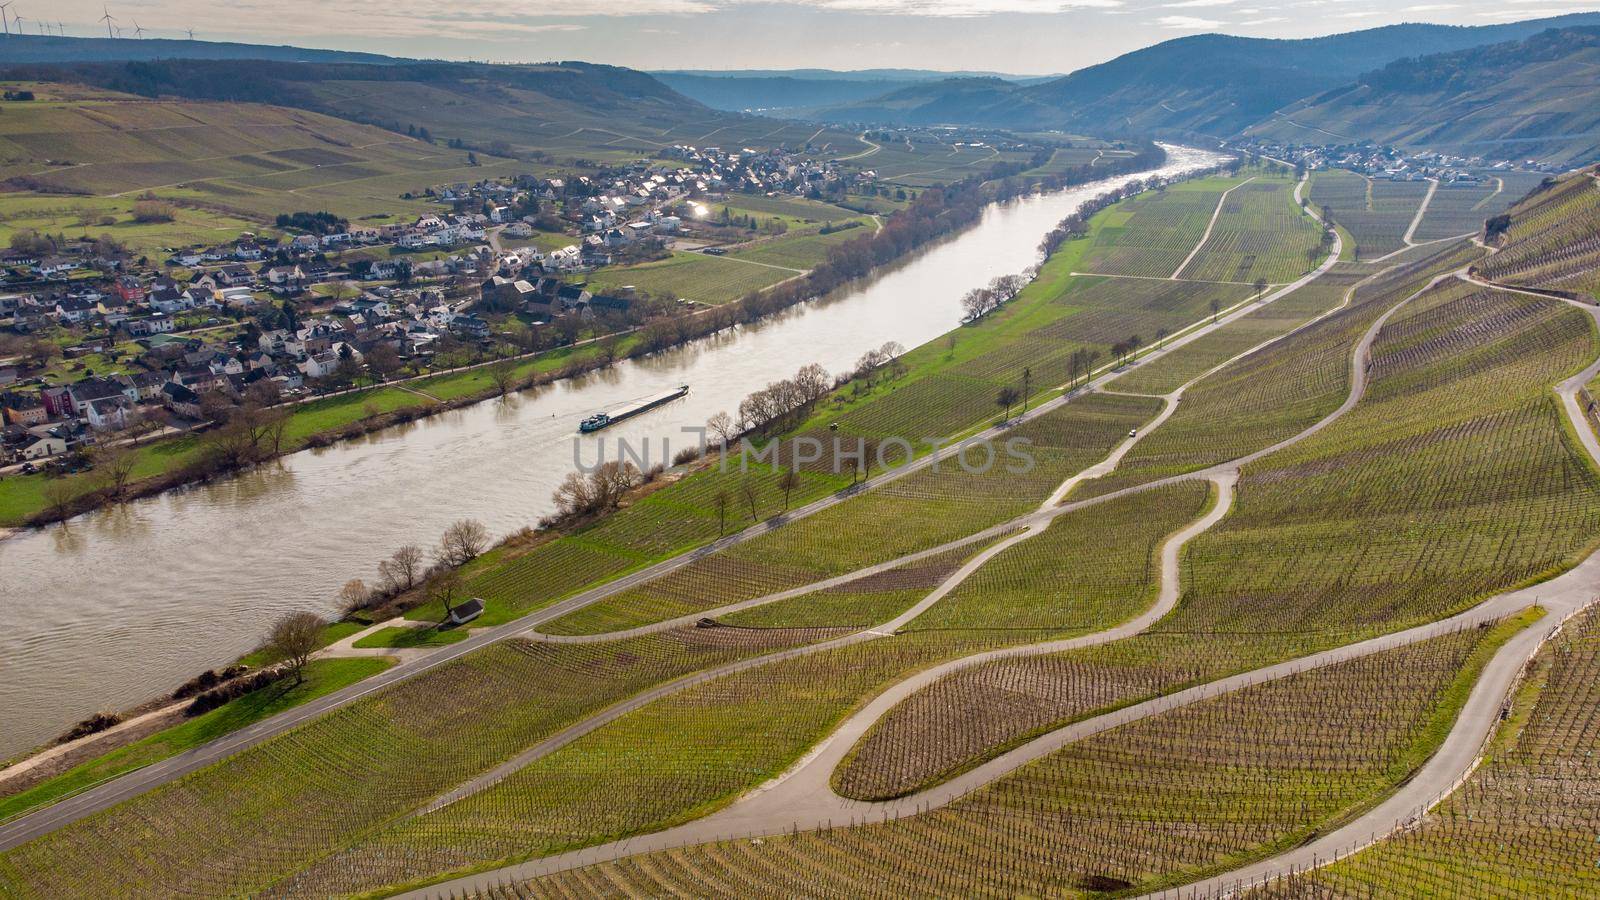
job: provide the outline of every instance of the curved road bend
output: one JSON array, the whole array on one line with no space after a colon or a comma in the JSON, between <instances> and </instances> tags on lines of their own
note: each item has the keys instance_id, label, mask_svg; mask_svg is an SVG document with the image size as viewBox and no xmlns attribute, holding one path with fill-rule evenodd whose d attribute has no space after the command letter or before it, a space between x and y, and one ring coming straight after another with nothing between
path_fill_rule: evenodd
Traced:
<instances>
[{"instance_id":1,"label":"curved road bend","mask_svg":"<svg viewBox=\"0 0 1600 900\"><path fill-rule=\"evenodd\" d=\"M420 897L478 891L497 885L648 852L711 842L741 835L767 835L908 816L941 807L1027 764L1075 742L1125 724L1226 693L1494 621L1535 604L1549 610L1558 624L1595 600L1594 583L1600 579L1600 554L1594 554L1553 580L1494 596L1472 609L1446 619L1208 683L1085 720L1041 736L947 782L893 801L865 802L840 798L831 790L831 772L858 737L905 695L975 658L956 661L915 676L896 697L878 697L787 772L716 814L672 829L516 865L435 885L403 896ZM1529 628L1510 639L1486 666L1445 742L1411 781L1375 808L1325 837L1283 855L1182 889L1184 893L1227 893L1242 884L1330 858L1416 814L1465 780L1517 674L1554 628ZM1176 559L1182 544L1225 515L1232 481L1210 514L1171 538L1162 550L1162 599L1147 616L1162 608L1169 591L1176 595ZM1600 444L1583 420L1574 398L1578 389L1600 371L1600 358L1556 388L1590 458L1600 466ZM1384 320L1406 302L1458 272L1438 277L1393 307L1371 327L1351 358L1355 381L1345 411L1365 392L1365 357ZM980 654L985 658L1025 653L1034 647ZM1326 419L1282 445L1295 442L1329 424ZM1076 647L1098 635L1058 643ZM1586 308L1600 326L1600 309Z\"/></svg>"},{"instance_id":2,"label":"curved road bend","mask_svg":"<svg viewBox=\"0 0 1600 900\"><path fill-rule=\"evenodd\" d=\"M789 649L687 675L656 687L573 724L488 771L439 796L412 815L431 813L486 789L536 761L611 722L664 697L725 676L775 662L894 634L932 607L996 555L1048 528L1054 517L1164 484L1206 477L1217 486L1219 502L1199 527L1182 531L1163 553L1170 553L1171 579L1165 579L1156 606L1132 621L1109 630L1068 639L983 653L948 662L887 690L897 699L947 672L997 658L1052 653L1114 640L1141 632L1169 613L1178 598L1176 571L1178 547L1222 517L1229 507L1242 460L1062 506L1062 501L1078 483L1112 473L1132 447L1172 415L1186 389L1222 369L1311 326L1346 307L1359 287L1384 273L1378 272L1348 288L1339 304L1287 332L1268 339L1206 370L1167 395L1157 395L1166 402L1162 412L1135 435L1126 439L1103 460L1065 480L1034 513L945 544L808 585L633 628L590 635L548 635L532 631L531 637L553 643L598 643L662 632L735 612L837 586L1009 533L1008 537L969 560L926 597L889 622L819 644ZM1327 419L1314 428L1269 449L1276 449L1310 434L1328 423ZM1353 358L1364 361L1369 340L1355 349ZM1364 390L1364 374L1358 374L1352 397ZM862 732L889 707L884 707L860 728ZM1387 314L1369 330L1374 337ZM1352 398L1336 415L1355 405Z\"/></svg>"},{"instance_id":3,"label":"curved road bend","mask_svg":"<svg viewBox=\"0 0 1600 900\"><path fill-rule=\"evenodd\" d=\"M1292 851L1173 891L1194 897L1224 896L1288 873L1327 864L1380 841L1414 821L1459 787L1473 771L1518 675L1555 628L1527 629L1505 644L1485 668L1447 739L1416 776L1376 807L1340 828ZM1514 593L1549 609L1558 625L1596 599L1596 584L1600 582L1600 554L1595 554L1558 578ZM1595 466L1600 466L1600 444L1578 400L1578 391L1600 372L1599 359L1556 386L1556 392L1582 446ZM1566 303L1587 313L1600 331L1600 308L1554 295L1491 284L1459 271L1459 278L1481 287Z\"/></svg>"},{"instance_id":4,"label":"curved road bend","mask_svg":"<svg viewBox=\"0 0 1600 900\"><path fill-rule=\"evenodd\" d=\"M786 523L826 510L864 491L885 485L954 455L959 449L950 447L879 474L846 491L820 498L781 516L590 589L505 624L482 631L420 659L399 664L385 672L165 760L131 772L0 825L0 853L233 755L371 694L588 605L670 573L701 558L752 539ZM1165 350L1141 357L1119 372L1108 365L1083 390L1094 390L1131 368L1143 365L1247 315L1254 308L1280 299L1326 273L1337 261L1341 246L1337 237L1329 255L1317 268L1264 298L1253 307L1241 304L1228 314L1208 323L1204 322L1169 340ZM1076 397L1082 390L1057 396L1009 422L977 432L976 439L994 439L1013 426L1053 412ZM968 543L996 536L987 532L968 539Z\"/></svg>"}]
</instances>

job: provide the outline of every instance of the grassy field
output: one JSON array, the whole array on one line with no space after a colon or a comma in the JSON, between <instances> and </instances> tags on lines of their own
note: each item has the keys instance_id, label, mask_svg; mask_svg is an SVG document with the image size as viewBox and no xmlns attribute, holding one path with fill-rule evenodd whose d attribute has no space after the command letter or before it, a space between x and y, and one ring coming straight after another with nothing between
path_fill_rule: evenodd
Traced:
<instances>
[{"instance_id":1,"label":"grassy field","mask_svg":"<svg viewBox=\"0 0 1600 900\"><path fill-rule=\"evenodd\" d=\"M733 259L681 251L672 253L671 258L632 265L607 267L590 274L588 281L595 289L614 292L626 286L656 297L675 297L712 305L727 303L805 272L801 269L754 264Z\"/></svg>"},{"instance_id":2,"label":"grassy field","mask_svg":"<svg viewBox=\"0 0 1600 900\"><path fill-rule=\"evenodd\" d=\"M158 762L387 669L394 660L380 657L314 660L305 667L305 681L297 685L285 681L267 686L203 714L80 765L24 791L0 798L0 821L74 793L128 771Z\"/></svg>"}]
</instances>

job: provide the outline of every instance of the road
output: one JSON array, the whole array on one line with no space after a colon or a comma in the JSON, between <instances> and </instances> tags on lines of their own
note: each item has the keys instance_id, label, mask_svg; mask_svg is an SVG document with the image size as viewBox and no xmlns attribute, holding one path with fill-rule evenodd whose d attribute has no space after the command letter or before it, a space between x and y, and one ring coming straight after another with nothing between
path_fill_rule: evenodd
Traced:
<instances>
[{"instance_id":1,"label":"road","mask_svg":"<svg viewBox=\"0 0 1600 900\"><path fill-rule=\"evenodd\" d=\"M482 631L420 659L406 661L385 672L162 761L131 772L39 810L0 824L0 851L4 851L207 766L284 733L322 715L462 657L481 648L519 634L575 610L666 575L701 558L755 538L791 522L824 511L864 491L884 486L957 454L961 447L951 446L875 476L853 488L806 504L779 518L760 523L689 552L652 565L505 624ZM1088 390L1092 390L1124 372L1107 364L1085 388L1053 398L1009 422L973 434L973 440L996 440L1016 425L1050 413ZM1164 349L1148 352L1130 365L1144 365L1249 313L1254 307L1243 303L1213 321L1199 323L1169 339ZM1338 244L1318 268L1263 299L1263 303L1273 302L1325 273L1337 262ZM967 544L998 535L986 532L966 539ZM859 571L843 579L849 581L865 573Z\"/></svg>"},{"instance_id":2,"label":"road","mask_svg":"<svg viewBox=\"0 0 1600 900\"><path fill-rule=\"evenodd\" d=\"M1217 487L1218 501L1207 515L1169 538L1162 548L1159 600L1140 617L1105 631L1067 640L982 653L925 670L885 691L840 726L788 771L708 817L663 831L449 881L405 896L434 896L476 891L495 885L651 851L710 842L736 835L768 835L821 828L844 821L878 821L912 815L943 806L1067 745L1118 726L1222 694L1421 641L1494 620L1538 603L1561 621L1594 600L1600 554L1549 582L1495 596L1466 612L1432 623L1229 677L1079 722L1042 736L942 784L896 800L880 802L851 801L834 793L830 779L835 769L863 734L905 698L955 670L1001 658L1062 651L1132 636L1156 623L1175 606L1179 595L1178 560L1182 545L1226 516L1239 467L1315 434L1353 409L1366 393L1369 350L1389 318L1413 299L1465 271L1442 273L1391 307L1368 328L1351 352L1351 389L1339 409L1294 437L1203 473ZM1525 630L1511 639L1488 663L1449 736L1415 778L1370 811L1323 838L1289 853L1184 889L1184 893L1231 889L1236 882L1310 865L1348 847L1359 835L1374 839L1415 813L1418 801L1439 798L1464 780L1518 672L1551 632L1543 627ZM1600 466L1600 446L1576 405L1576 391L1600 370L1598 360L1556 387L1591 459ZM1026 531L980 555L896 622L904 625L1008 544L1027 539ZM1600 310L1585 307L1600 328Z\"/></svg>"},{"instance_id":3,"label":"road","mask_svg":"<svg viewBox=\"0 0 1600 900\"><path fill-rule=\"evenodd\" d=\"M1226 199L1233 191L1254 180L1254 175L1239 184L1226 190L1220 195L1215 209L1202 236L1191 251L1177 267L1168 280L1178 280L1181 273L1201 250L1209 239L1224 207Z\"/></svg>"}]
</instances>

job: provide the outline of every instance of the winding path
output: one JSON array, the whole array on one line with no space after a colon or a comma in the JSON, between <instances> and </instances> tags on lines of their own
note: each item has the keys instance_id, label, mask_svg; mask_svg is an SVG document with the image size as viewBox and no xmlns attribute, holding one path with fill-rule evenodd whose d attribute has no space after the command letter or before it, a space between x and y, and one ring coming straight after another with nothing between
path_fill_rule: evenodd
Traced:
<instances>
[{"instance_id":1,"label":"winding path","mask_svg":"<svg viewBox=\"0 0 1600 900\"><path fill-rule=\"evenodd\" d=\"M846 490L820 498L777 517L582 592L499 626L477 630L468 638L417 659L406 660L384 672L164 760L139 769L0 824L0 852L8 850L274 738L323 715L505 639L516 637L543 623L671 573L702 558L763 535L790 522L819 513L863 493L898 480L960 453L961 445L953 444L899 467L881 473ZM1019 417L976 433L969 440L994 440L1016 425L1049 414L1088 389L1095 389L1123 372L1107 364L1086 387L1052 398ZM1198 339L1248 313L1243 302L1215 321L1201 320L1167 341L1168 351ZM1320 276L1334 265L1340 252L1337 244L1321 265L1296 281L1268 295L1262 303L1275 301ZM840 584L900 564L903 560L833 579L830 584ZM966 539L963 545L991 539L1004 532L994 529ZM1163 354L1147 354L1131 364L1141 365Z\"/></svg>"},{"instance_id":2,"label":"winding path","mask_svg":"<svg viewBox=\"0 0 1600 900\"><path fill-rule=\"evenodd\" d=\"M786 772L711 816L666 830L457 879L406 895L420 897L475 890L647 852L711 842L737 835L768 835L915 815L949 803L1067 745L1118 726L1219 695L1490 622L1537 603L1553 613L1559 623L1594 599L1594 582L1600 575L1600 553L1549 582L1495 596L1468 611L1439 621L1218 680L1074 723L1028 742L946 782L902 798L878 802L851 801L834 793L830 776L858 739L902 700L951 672L995 659L1066 650L1134 636L1163 618L1176 604L1179 593L1178 560L1183 545L1227 515L1240 467L1321 431L1357 405L1366 392L1370 348L1391 316L1412 300L1447 280L1466 277L1464 269L1441 274L1393 305L1369 326L1351 353L1351 389L1341 407L1297 435L1239 459L1203 470L1106 495L1096 501L1174 481L1205 477L1217 487L1218 501L1207 515L1171 537L1162 545L1159 600L1140 617L1103 632L1043 644L985 652L924 670L885 691L843 723ZM1464 780L1516 674L1550 632L1536 627L1515 635L1488 663L1449 736L1416 777L1376 807L1329 835L1289 853L1184 889L1184 893L1231 890L1235 884L1327 859L1335 848L1348 848L1357 835L1387 833L1420 798L1437 798ZM1600 466L1600 448L1576 405L1575 392L1600 369L1598 360L1556 388L1592 459ZM988 558L1031 533L1030 528L973 560L915 609L919 613ZM1056 514L1085 504L1069 504L1047 511ZM1588 310L1600 327L1600 310Z\"/></svg>"}]
</instances>

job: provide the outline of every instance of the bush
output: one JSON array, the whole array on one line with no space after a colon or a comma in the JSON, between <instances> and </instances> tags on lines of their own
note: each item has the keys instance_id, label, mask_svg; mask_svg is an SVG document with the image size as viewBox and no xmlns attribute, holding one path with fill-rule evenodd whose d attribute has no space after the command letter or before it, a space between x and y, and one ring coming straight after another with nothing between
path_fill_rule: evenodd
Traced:
<instances>
[{"instance_id":1,"label":"bush","mask_svg":"<svg viewBox=\"0 0 1600 900\"><path fill-rule=\"evenodd\" d=\"M241 664L236 664L227 667L220 672L214 669L205 671L182 685L172 693L172 699L181 700L215 687L220 684L238 677L248 671L249 667Z\"/></svg>"},{"instance_id":2,"label":"bush","mask_svg":"<svg viewBox=\"0 0 1600 900\"><path fill-rule=\"evenodd\" d=\"M185 715L189 717L197 716L222 706L231 701L284 678L289 672L288 667L276 666L257 671L247 676L235 679L201 694L186 708Z\"/></svg>"},{"instance_id":3,"label":"bush","mask_svg":"<svg viewBox=\"0 0 1600 900\"><path fill-rule=\"evenodd\" d=\"M120 714L108 712L98 712L80 722L57 739L57 743L66 743L79 738L104 731L122 722L123 718Z\"/></svg>"},{"instance_id":4,"label":"bush","mask_svg":"<svg viewBox=\"0 0 1600 900\"><path fill-rule=\"evenodd\" d=\"M143 199L136 202L133 206L133 217L135 222L142 223L156 223L171 222L175 216L175 206L170 202L152 199Z\"/></svg>"}]
</instances>

